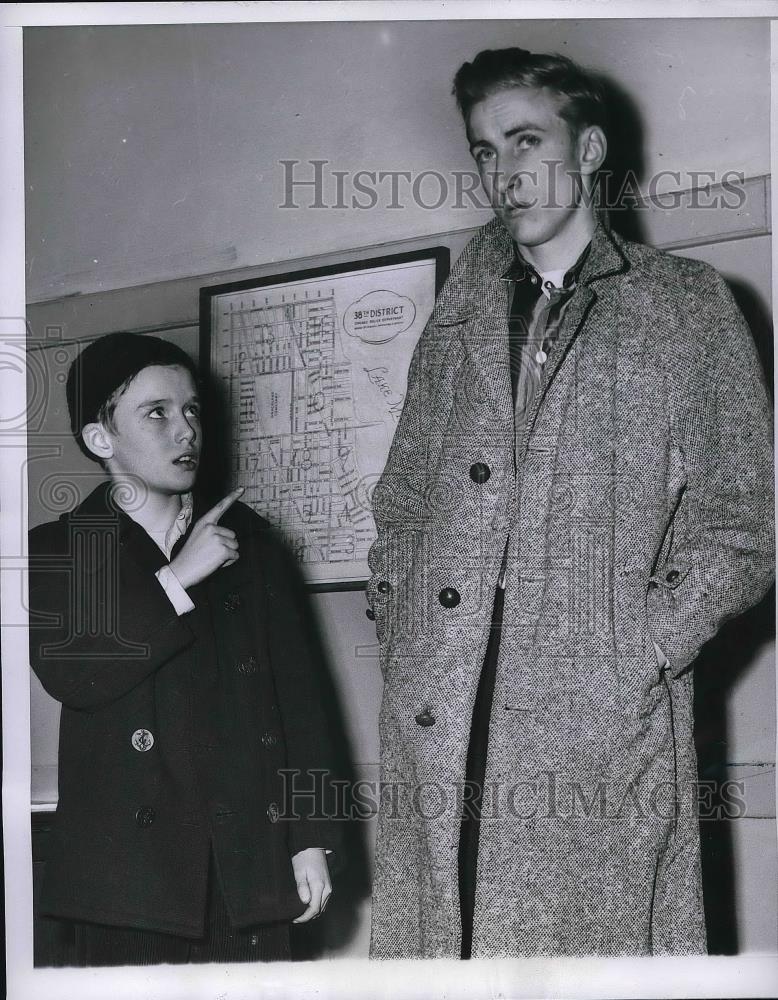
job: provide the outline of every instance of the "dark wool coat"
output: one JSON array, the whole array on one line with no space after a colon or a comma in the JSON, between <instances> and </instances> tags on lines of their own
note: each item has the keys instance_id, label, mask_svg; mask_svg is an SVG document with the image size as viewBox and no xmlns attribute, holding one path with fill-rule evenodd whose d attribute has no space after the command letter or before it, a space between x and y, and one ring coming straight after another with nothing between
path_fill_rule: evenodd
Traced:
<instances>
[{"instance_id":1,"label":"dark wool coat","mask_svg":"<svg viewBox=\"0 0 778 1000\"><path fill-rule=\"evenodd\" d=\"M278 770L299 769L297 788L312 787L306 771L330 765L329 741L321 708L319 665L294 567L266 522L237 502L219 520L238 534L240 559L189 590L197 609L178 617L154 574L167 560L143 528L111 504L104 484L73 511L30 532L30 662L48 692L62 703L59 760L59 798L54 827L55 845L46 866L41 905L42 914L196 936L203 932L210 843L232 921L239 926L295 918L305 909L296 890L290 856L310 846L339 850L338 823L310 817L312 799L297 803L300 819L291 818L286 794L293 786ZM196 497L193 522L205 512Z\"/></svg>"},{"instance_id":2,"label":"dark wool coat","mask_svg":"<svg viewBox=\"0 0 778 1000\"><path fill-rule=\"evenodd\" d=\"M761 367L748 329L722 278L709 266L616 238L600 226L548 361L523 440L515 443L507 346L510 285L499 278L512 262L513 242L496 220L482 228L457 261L413 356L404 410L373 502L379 536L371 551L368 595L375 613L385 680L380 719L383 793L376 848L372 938L373 957L458 957L460 944L457 856L461 806L455 793L463 780L472 712L503 550L508 543L505 609L490 728L475 905L473 955L694 953L706 950L693 782L696 778L690 662L721 624L759 600L774 578L771 412ZM669 658L669 670L659 669L654 640Z\"/></svg>"}]
</instances>

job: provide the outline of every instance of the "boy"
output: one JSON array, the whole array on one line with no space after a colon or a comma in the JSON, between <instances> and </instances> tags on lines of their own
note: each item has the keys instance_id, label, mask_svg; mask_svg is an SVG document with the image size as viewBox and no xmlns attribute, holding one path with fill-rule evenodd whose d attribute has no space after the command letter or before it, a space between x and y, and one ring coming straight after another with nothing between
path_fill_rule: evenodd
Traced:
<instances>
[{"instance_id":1,"label":"boy","mask_svg":"<svg viewBox=\"0 0 778 1000\"><path fill-rule=\"evenodd\" d=\"M109 478L71 512L30 532L30 661L46 690L62 704L55 846L46 868L40 910L72 929L75 965L100 965L289 959L289 922L305 922L321 914L332 890L325 853L338 849L337 825L322 819L321 802L301 817L298 803L288 801L282 768L302 771L327 766L329 750L316 673L317 662L292 564L262 518L238 502L239 488L208 510L194 491L202 441L196 371L190 358L172 343L152 337L117 332L86 346L69 370L67 392L72 430L84 455L101 463Z\"/></svg>"}]
</instances>

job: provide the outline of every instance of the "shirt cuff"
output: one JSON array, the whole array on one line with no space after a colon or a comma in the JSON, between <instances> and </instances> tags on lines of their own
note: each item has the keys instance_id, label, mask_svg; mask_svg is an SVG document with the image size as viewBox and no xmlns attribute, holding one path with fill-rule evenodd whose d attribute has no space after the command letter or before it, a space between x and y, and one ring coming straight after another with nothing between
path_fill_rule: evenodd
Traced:
<instances>
[{"instance_id":1,"label":"shirt cuff","mask_svg":"<svg viewBox=\"0 0 778 1000\"><path fill-rule=\"evenodd\" d=\"M668 659L659 645L654 640L653 643L659 667L664 670L670 666Z\"/></svg>"},{"instance_id":2,"label":"shirt cuff","mask_svg":"<svg viewBox=\"0 0 778 1000\"><path fill-rule=\"evenodd\" d=\"M195 609L195 605L169 565L166 565L156 572L156 576L176 612L180 616Z\"/></svg>"}]
</instances>

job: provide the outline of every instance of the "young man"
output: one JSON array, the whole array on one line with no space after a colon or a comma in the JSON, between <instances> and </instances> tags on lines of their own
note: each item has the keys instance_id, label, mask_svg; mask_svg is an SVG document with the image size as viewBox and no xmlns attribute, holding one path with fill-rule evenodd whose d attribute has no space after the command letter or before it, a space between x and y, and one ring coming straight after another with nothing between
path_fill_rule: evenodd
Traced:
<instances>
[{"instance_id":1,"label":"young man","mask_svg":"<svg viewBox=\"0 0 778 1000\"><path fill-rule=\"evenodd\" d=\"M238 501L239 489L208 509L193 491L203 442L195 368L184 351L161 339L121 333L104 337L84 349L69 370L67 390L72 429L83 452L102 464L109 478L71 512L30 532L30 648L32 665L47 691L62 703L55 846L46 866L40 912L58 919L76 965L97 965L289 959L289 922L305 922L321 914L332 891L325 853L338 849L337 824L314 818L310 803L289 802L283 771L328 767L330 754L319 689L318 663L294 569L268 524Z\"/></svg>"},{"instance_id":2,"label":"young man","mask_svg":"<svg viewBox=\"0 0 778 1000\"><path fill-rule=\"evenodd\" d=\"M759 600L774 579L771 411L751 335L722 278L707 265L622 240L608 231L592 205L595 180L607 150L605 107L597 83L568 59L510 49L482 52L456 74L454 87L472 153L497 217L473 238L455 265L412 360L404 409L373 504L379 533L371 554L370 596L386 679L381 713L382 775L387 797L378 820L371 953L376 957L695 953L706 948L701 892L690 664L721 624Z\"/></svg>"}]
</instances>

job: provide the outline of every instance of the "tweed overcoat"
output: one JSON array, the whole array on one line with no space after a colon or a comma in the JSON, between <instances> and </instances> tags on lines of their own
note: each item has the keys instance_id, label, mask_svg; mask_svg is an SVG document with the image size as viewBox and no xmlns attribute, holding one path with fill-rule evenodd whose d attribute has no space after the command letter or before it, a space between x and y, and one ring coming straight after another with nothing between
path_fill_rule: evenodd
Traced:
<instances>
[{"instance_id":1,"label":"tweed overcoat","mask_svg":"<svg viewBox=\"0 0 778 1000\"><path fill-rule=\"evenodd\" d=\"M296 889L290 856L309 846L340 850L338 823L312 817L312 798L293 804L288 793L311 786L306 770L331 767L329 736L321 708L320 659L310 639L306 611L291 560L267 523L244 505L236 502L219 521L236 532L241 557L189 590L196 608L179 618L154 574L167 560L146 532L112 503L105 483L69 514L30 531L30 662L47 691L62 704L59 745L59 799L54 822L54 845L46 863L40 910L45 915L194 936L202 935L211 844L231 920L238 926L292 919L305 910ZM207 509L196 496L193 523ZM283 768L301 771L297 778L282 775Z\"/></svg>"},{"instance_id":2,"label":"tweed overcoat","mask_svg":"<svg viewBox=\"0 0 778 1000\"><path fill-rule=\"evenodd\" d=\"M762 370L749 330L722 278L710 266L621 240L599 224L520 441L515 441L507 344L510 285L500 277L513 261L513 243L495 219L476 234L455 265L412 358L404 408L374 500L378 537L371 550L368 595L376 620L384 682L380 719L382 797L376 845L371 954L375 957L458 957L461 937L457 881L457 851L468 738L503 551L508 545L504 621L493 697L477 873L472 957L549 954L693 953L706 951L695 796L691 663L707 639L766 592L774 575L772 418ZM664 651L670 667L660 668L654 642Z\"/></svg>"}]
</instances>

